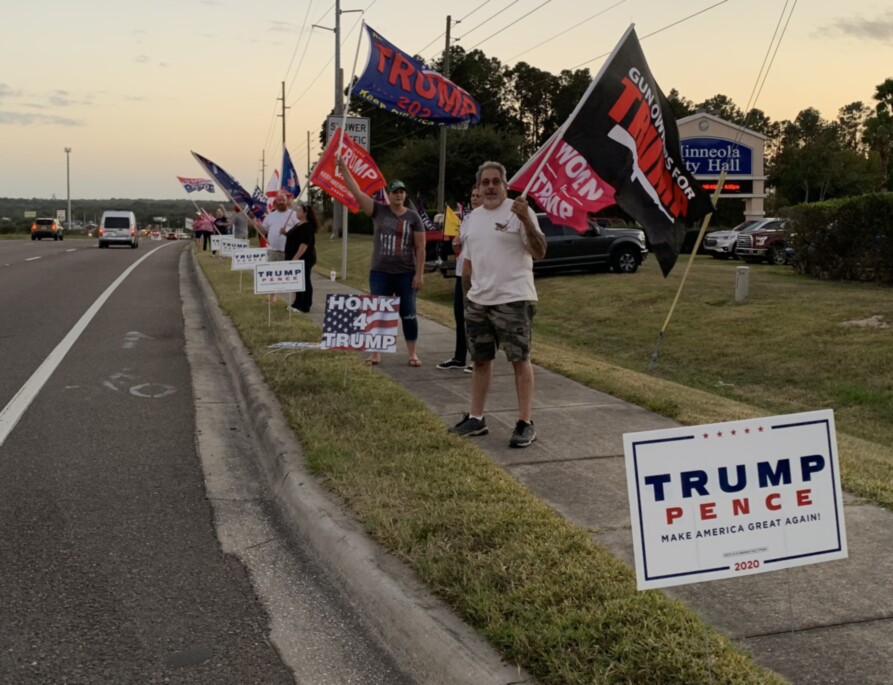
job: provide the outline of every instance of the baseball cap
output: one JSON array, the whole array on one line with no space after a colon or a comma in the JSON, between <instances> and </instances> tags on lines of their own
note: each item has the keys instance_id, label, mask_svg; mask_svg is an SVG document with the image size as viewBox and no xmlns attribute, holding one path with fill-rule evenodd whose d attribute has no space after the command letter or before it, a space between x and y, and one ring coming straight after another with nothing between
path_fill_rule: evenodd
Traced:
<instances>
[{"instance_id":1,"label":"baseball cap","mask_svg":"<svg viewBox=\"0 0 893 685\"><path fill-rule=\"evenodd\" d=\"M388 185L387 190L389 193L401 189L405 190L406 188L405 184L399 179L393 179Z\"/></svg>"}]
</instances>

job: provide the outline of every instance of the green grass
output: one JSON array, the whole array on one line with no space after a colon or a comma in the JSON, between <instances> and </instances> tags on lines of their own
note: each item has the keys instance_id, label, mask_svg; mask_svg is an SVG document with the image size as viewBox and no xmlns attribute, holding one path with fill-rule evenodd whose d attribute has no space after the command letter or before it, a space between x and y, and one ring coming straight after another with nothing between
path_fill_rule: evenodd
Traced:
<instances>
[{"instance_id":1,"label":"green grass","mask_svg":"<svg viewBox=\"0 0 893 685\"><path fill-rule=\"evenodd\" d=\"M304 317L289 317L282 306L274 308L269 326L267 305L246 289L239 293L238 278L226 262L199 253L199 262L217 292L222 309L230 316L281 405L302 446L309 468L337 493L373 538L413 568L432 591L452 606L457 614L487 638L509 663L520 665L546 685L579 685L597 683L715 683L745 684L785 682L761 667L682 605L655 591L637 592L633 570L591 540L589 533L568 523L469 442L447 434L441 420L395 382L362 366L357 355L338 352L269 353L267 346L282 339L319 341L320 329ZM447 309L452 283L436 275L428 277L427 295L440 303L422 302L428 316ZM338 255L317 270L340 268L340 244L321 240L320 251ZM362 285L369 258L353 257L349 272ZM354 246L368 249L368 240L354 239Z\"/></svg>"},{"instance_id":2,"label":"green grass","mask_svg":"<svg viewBox=\"0 0 893 685\"><path fill-rule=\"evenodd\" d=\"M654 259L649 257L636 275L584 273L538 277L536 283L540 301L535 326L533 357L537 364L689 425L828 408L834 409L845 489L893 511L893 328L893 289L866 284L814 281L799 275L788 267L750 265L749 299L745 304L734 303L735 271L742 263L697 256L650 372L648 366L690 257L684 254L670 276L664 280ZM419 308L422 314L452 327L452 280L428 273ZM348 283L365 289L370 247L369 236L349 236ZM319 268L341 270L341 243L324 239L318 243ZM886 328L845 325L877 315L891 327ZM424 355L424 340L419 341L419 350Z\"/></svg>"}]
</instances>

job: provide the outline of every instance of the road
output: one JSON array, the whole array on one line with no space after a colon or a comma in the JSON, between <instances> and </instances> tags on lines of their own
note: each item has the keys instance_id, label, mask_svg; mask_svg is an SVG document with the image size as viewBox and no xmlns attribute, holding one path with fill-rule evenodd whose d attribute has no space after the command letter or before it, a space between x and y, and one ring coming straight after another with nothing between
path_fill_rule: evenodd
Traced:
<instances>
[{"instance_id":1,"label":"road","mask_svg":"<svg viewBox=\"0 0 893 685\"><path fill-rule=\"evenodd\" d=\"M341 683L410 683L391 658L278 514L251 457L254 447L201 320L181 260L190 243L143 241L138 249L97 250L93 241L69 239L61 242L0 240L0 519L0 683Z\"/></svg>"}]
</instances>

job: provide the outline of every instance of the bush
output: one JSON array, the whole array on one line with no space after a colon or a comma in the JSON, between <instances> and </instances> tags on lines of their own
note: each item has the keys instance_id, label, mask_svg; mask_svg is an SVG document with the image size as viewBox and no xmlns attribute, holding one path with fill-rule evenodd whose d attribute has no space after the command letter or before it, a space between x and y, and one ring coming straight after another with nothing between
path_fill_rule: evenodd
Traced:
<instances>
[{"instance_id":1,"label":"bush","mask_svg":"<svg viewBox=\"0 0 893 685\"><path fill-rule=\"evenodd\" d=\"M784 212L792 220L788 227L789 243L794 249L793 266L800 272L813 277L831 280L848 280L893 283L893 193L877 193L827 202L799 205Z\"/></svg>"}]
</instances>

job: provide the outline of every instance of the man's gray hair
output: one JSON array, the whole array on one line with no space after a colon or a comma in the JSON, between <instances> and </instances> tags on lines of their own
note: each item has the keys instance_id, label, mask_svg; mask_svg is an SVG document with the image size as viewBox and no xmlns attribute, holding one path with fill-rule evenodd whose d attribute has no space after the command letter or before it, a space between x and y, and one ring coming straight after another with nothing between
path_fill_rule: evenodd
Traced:
<instances>
[{"instance_id":1,"label":"man's gray hair","mask_svg":"<svg viewBox=\"0 0 893 685\"><path fill-rule=\"evenodd\" d=\"M483 171L487 169L498 169L500 180L503 185L507 187L507 175L505 167L501 163L494 161L486 161L479 166L476 175L476 185L480 186Z\"/></svg>"}]
</instances>

